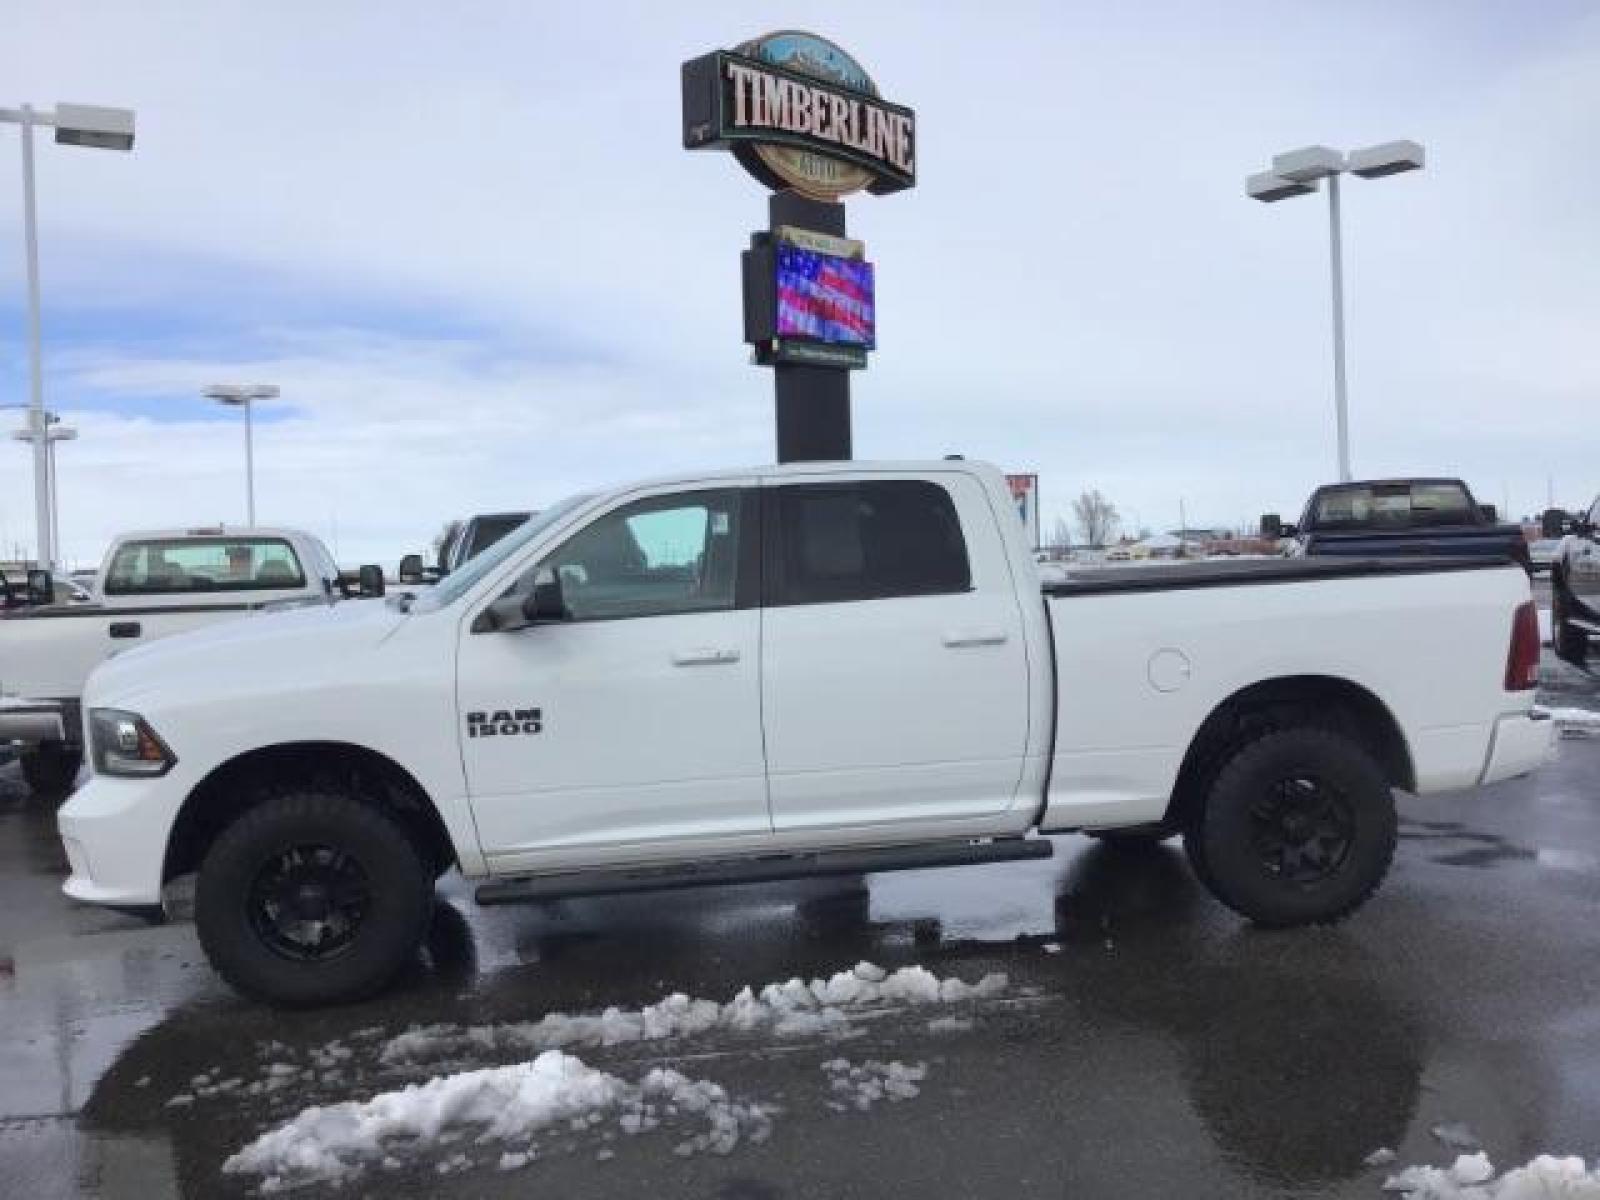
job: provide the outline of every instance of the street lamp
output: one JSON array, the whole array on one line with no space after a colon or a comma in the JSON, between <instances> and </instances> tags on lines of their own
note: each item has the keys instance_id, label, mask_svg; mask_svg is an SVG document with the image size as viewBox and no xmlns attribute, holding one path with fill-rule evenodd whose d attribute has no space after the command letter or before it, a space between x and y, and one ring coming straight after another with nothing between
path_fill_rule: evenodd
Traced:
<instances>
[{"instance_id":1,"label":"street lamp","mask_svg":"<svg viewBox=\"0 0 1600 1200\"><path fill-rule=\"evenodd\" d=\"M25 245L27 275L30 365L30 428L34 433L34 475L38 557L41 567L53 569L57 549L51 518L51 482L47 439L36 432L45 427L40 319L40 296L33 144L34 126L54 127L57 144L130 151L134 141L134 114L132 110L62 103L54 111L36 110L26 103L18 109L0 108L0 123L18 124L21 128Z\"/></svg>"},{"instance_id":2,"label":"street lamp","mask_svg":"<svg viewBox=\"0 0 1600 1200\"><path fill-rule=\"evenodd\" d=\"M1400 140L1353 151L1347 157L1331 147L1317 145L1274 156L1271 171L1248 176L1245 189L1250 197L1268 203L1316 192L1324 178L1328 181L1332 293L1334 380L1340 481L1352 479L1349 448L1345 364L1340 175L1346 172L1370 179L1421 169L1425 163L1425 149L1417 142Z\"/></svg>"},{"instance_id":3,"label":"street lamp","mask_svg":"<svg viewBox=\"0 0 1600 1200\"><path fill-rule=\"evenodd\" d=\"M52 557L59 559L59 504L57 487L58 475L55 458L55 447L57 442L78 439L78 429L59 424L60 417L53 413L46 413L46 432L42 440L33 424L30 410L30 428L13 431L11 435L14 440L33 443L43 440L47 443L47 461L50 486L50 525L55 543L56 554Z\"/></svg>"},{"instance_id":4,"label":"street lamp","mask_svg":"<svg viewBox=\"0 0 1600 1200\"><path fill-rule=\"evenodd\" d=\"M253 451L252 404L254 400L275 399L280 395L280 388L276 385L256 384L248 385L214 384L203 389L203 395L228 406L243 407L245 415L247 479L247 523L254 527L255 519L253 484Z\"/></svg>"}]
</instances>

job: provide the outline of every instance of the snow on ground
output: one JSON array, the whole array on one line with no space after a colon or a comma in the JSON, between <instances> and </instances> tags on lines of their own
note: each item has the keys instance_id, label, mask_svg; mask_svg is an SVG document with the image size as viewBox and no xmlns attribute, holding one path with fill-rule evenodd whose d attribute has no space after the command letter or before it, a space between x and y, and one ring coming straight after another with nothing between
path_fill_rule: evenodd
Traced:
<instances>
[{"instance_id":1,"label":"snow on ground","mask_svg":"<svg viewBox=\"0 0 1600 1200\"><path fill-rule=\"evenodd\" d=\"M192 1090L168 1103L193 1104L198 1095L260 1095L298 1084L347 1085L345 1072L359 1069L358 1049L388 1073L484 1053L537 1055L526 1061L441 1075L359 1100L307 1107L228 1158L224 1172L257 1177L268 1193L312 1181L344 1181L374 1167L393 1171L431 1157L441 1175L483 1167L517 1171L535 1161L541 1130L581 1132L615 1120L601 1140L693 1124L673 1148L675 1154L730 1153L740 1142L766 1139L776 1107L730 1099L719 1085L658 1068L634 1083L592 1067L566 1050L660 1041L714 1031L836 1040L862 1033L856 1022L900 1010L933 1008L1000 996L1010 983L998 972L971 983L912 966L891 973L866 961L828 978L745 986L726 1003L675 993L640 1009L609 1008L597 1014L549 1013L538 1021L474 1027L444 1025L416 1028L384 1041L382 1029L366 1029L309 1051L307 1065L295 1064L289 1047L273 1041L259 1047L262 1077L247 1085L238 1077L214 1081L214 1072L191 1079ZM927 1067L870 1060L858 1066L838 1058L829 1063L831 1103L844 1112L916 1096ZM971 1019L946 1016L949 1031L971 1027ZM599 1144L596 1159L610 1159L612 1148Z\"/></svg>"},{"instance_id":2,"label":"snow on ground","mask_svg":"<svg viewBox=\"0 0 1600 1200\"><path fill-rule=\"evenodd\" d=\"M772 1110L761 1105L733 1102L719 1085L655 1067L637 1085L591 1067L578 1058L551 1049L531 1061L438 1077L359 1101L311 1107L250 1143L223 1163L223 1173L259 1176L264 1193L312 1182L349 1180L374 1165L394 1170L424 1150L456 1143L464 1133L472 1133L471 1148L490 1148L477 1160L469 1150L459 1150L434 1166L442 1174L491 1163L501 1170L519 1169L537 1158L532 1137L553 1127L582 1132L614 1115L623 1134L645 1132L666 1121L694 1122L704 1126L674 1148L681 1156L707 1151L727 1155L743 1139L760 1142L770 1134Z\"/></svg>"},{"instance_id":3,"label":"snow on ground","mask_svg":"<svg viewBox=\"0 0 1600 1200\"><path fill-rule=\"evenodd\" d=\"M1590 1171L1581 1157L1541 1156L1496 1178L1493 1165L1486 1153L1461 1154L1450 1167L1411 1166L1387 1178L1382 1186L1385 1191L1398 1193L1413 1200L1600 1200L1600 1169Z\"/></svg>"},{"instance_id":4,"label":"snow on ground","mask_svg":"<svg viewBox=\"0 0 1600 1200\"><path fill-rule=\"evenodd\" d=\"M1005 974L989 974L973 985L953 977L940 978L920 966L902 968L891 974L865 961L830 978L769 983L758 991L748 985L725 1003L675 993L639 1010L611 1007L598 1014L572 1015L554 1012L537 1021L486 1026L438 1025L413 1029L387 1041L380 1054L381 1062L392 1065L437 1061L466 1053L503 1052L526 1053L583 1046L599 1047L693 1035L715 1030L772 1034L777 1037L848 1036L854 1020L893 1008L947 1004L998 996L1009 987Z\"/></svg>"},{"instance_id":5,"label":"snow on ground","mask_svg":"<svg viewBox=\"0 0 1600 1200\"><path fill-rule=\"evenodd\" d=\"M1556 724L1561 736L1572 738L1600 737L1600 711L1567 706L1559 707L1536 706L1536 710L1548 715Z\"/></svg>"},{"instance_id":6,"label":"snow on ground","mask_svg":"<svg viewBox=\"0 0 1600 1200\"><path fill-rule=\"evenodd\" d=\"M1600 707L1600 664L1593 661L1586 667L1575 666L1548 652L1541 656L1539 671L1539 698L1545 702L1574 703L1580 706Z\"/></svg>"},{"instance_id":7,"label":"snow on ground","mask_svg":"<svg viewBox=\"0 0 1600 1200\"><path fill-rule=\"evenodd\" d=\"M829 1087L835 1097L827 1102L827 1107L836 1112L867 1111L881 1101L898 1102L914 1098L921 1093L919 1085L927 1076L926 1064L910 1066L897 1062L884 1063L873 1059L857 1065L843 1058L836 1058L821 1064L821 1070L829 1077Z\"/></svg>"}]
</instances>

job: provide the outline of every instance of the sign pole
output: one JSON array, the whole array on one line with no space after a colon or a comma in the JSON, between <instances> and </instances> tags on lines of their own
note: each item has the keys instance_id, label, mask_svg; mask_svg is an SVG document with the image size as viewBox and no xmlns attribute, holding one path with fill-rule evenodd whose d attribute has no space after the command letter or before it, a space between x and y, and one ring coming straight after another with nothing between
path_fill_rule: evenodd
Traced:
<instances>
[{"instance_id":1,"label":"sign pole","mask_svg":"<svg viewBox=\"0 0 1600 1200\"><path fill-rule=\"evenodd\" d=\"M773 369L777 462L784 463L852 458L850 371L865 368L876 345L875 271L862 243L847 238L843 197L862 191L884 196L916 186L916 113L883 97L868 73L848 52L824 37L792 29L778 31L686 61L681 68L684 148L728 150L750 175L771 190L768 230L755 232L741 258L744 340L752 347L754 364Z\"/></svg>"},{"instance_id":2,"label":"sign pole","mask_svg":"<svg viewBox=\"0 0 1600 1200\"><path fill-rule=\"evenodd\" d=\"M779 362L773 365L777 461L781 464L800 461L849 460L852 456L852 438L849 370L836 367ZM788 190L774 193L769 200L769 223L774 234L782 226L796 227L841 238L846 236L845 205L813 200Z\"/></svg>"}]
</instances>

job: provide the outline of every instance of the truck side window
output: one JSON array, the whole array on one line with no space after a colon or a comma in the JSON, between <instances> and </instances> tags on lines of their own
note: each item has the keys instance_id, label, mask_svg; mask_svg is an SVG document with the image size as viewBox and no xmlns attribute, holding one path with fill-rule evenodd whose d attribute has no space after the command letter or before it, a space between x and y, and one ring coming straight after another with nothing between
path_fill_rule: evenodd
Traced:
<instances>
[{"instance_id":1,"label":"truck side window","mask_svg":"<svg viewBox=\"0 0 1600 1200\"><path fill-rule=\"evenodd\" d=\"M934 483L917 480L888 480L851 483L786 485L771 489L774 517L767 604L825 603L895 597L959 593L971 590L970 566L959 519L948 491Z\"/></svg>"},{"instance_id":2,"label":"truck side window","mask_svg":"<svg viewBox=\"0 0 1600 1200\"><path fill-rule=\"evenodd\" d=\"M656 616L733 609L738 572L741 498L738 488L673 494L634 502L601 517L574 535L515 585L518 592L528 589L539 572L557 572L566 606L574 621Z\"/></svg>"}]
</instances>

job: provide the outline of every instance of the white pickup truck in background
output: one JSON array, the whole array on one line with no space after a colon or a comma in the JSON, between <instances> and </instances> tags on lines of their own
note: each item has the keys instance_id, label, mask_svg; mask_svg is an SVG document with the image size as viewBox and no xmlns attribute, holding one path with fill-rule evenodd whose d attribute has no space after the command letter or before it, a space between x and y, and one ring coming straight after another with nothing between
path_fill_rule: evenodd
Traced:
<instances>
[{"instance_id":1,"label":"white pickup truck in background","mask_svg":"<svg viewBox=\"0 0 1600 1200\"><path fill-rule=\"evenodd\" d=\"M574 498L545 510L427 591L369 604L306 608L181 636L103 663L85 693L91 772L58 814L74 898L158 914L167 883L195 872L197 929L213 965L240 990L286 1005L344 1000L379 990L417 951L430 916L434 878L453 866L479 881L478 902L1046 857L1065 830L1136 839L1181 835L1198 876L1223 903L1262 925L1337 921L1367 900L1387 872L1397 837L1393 788L1425 793L1489 783L1536 769L1551 751L1551 723L1532 713L1540 640L1526 572L1491 560L1263 560L1091 572L1042 587L1001 473L985 465L947 460L930 464L813 463L659 480Z\"/></svg>"},{"instance_id":2,"label":"white pickup truck in background","mask_svg":"<svg viewBox=\"0 0 1600 1200\"><path fill-rule=\"evenodd\" d=\"M26 782L37 791L60 792L70 786L81 760L81 724L77 702L93 668L121 650L251 612L271 603L325 600L336 594L339 572L324 544L311 534L291 529L252 528L231 530L212 528L127 533L114 540L97 574L90 603L58 604L8 610L0 615L0 742L17 745Z\"/></svg>"}]
</instances>

